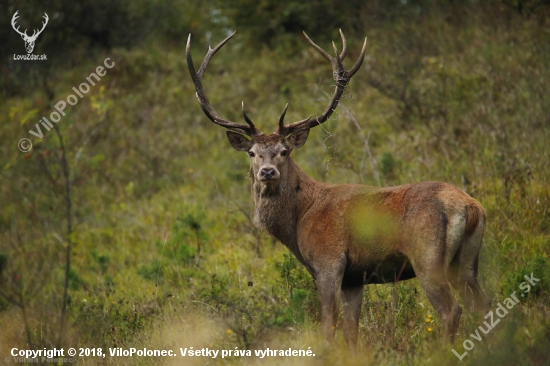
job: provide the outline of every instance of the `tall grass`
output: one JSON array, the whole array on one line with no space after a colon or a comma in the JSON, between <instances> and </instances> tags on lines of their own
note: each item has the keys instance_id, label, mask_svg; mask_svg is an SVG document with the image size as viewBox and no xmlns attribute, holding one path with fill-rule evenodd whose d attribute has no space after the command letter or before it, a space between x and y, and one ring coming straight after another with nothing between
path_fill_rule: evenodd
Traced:
<instances>
[{"instance_id":1,"label":"tall grass","mask_svg":"<svg viewBox=\"0 0 550 366\"><path fill-rule=\"evenodd\" d=\"M208 347L215 349L314 348L316 358L263 360L255 358L214 359L211 363L259 364L285 362L289 364L434 364L458 362L450 349L463 350L462 342L485 320L481 315L464 312L455 345L439 345L440 323L417 280L366 288L360 324L359 354L347 354L339 331L332 352L324 343L319 327L319 306L314 282L283 246L252 227L247 158L231 149L222 130L208 121L198 107L184 60L183 37L180 45L147 44L131 50L117 49L84 62L72 70L58 69L45 87L37 87L26 95L0 100L1 177L0 246L0 355L8 355L11 347L53 347L59 334L64 278L68 279L67 321L62 329L65 347ZM443 180L459 186L481 202L487 211L488 222L480 262L480 280L495 305L516 291L529 273L542 280L461 362L467 364L545 364L549 363L550 327L548 320L550 213L549 125L550 37L546 24L501 9L483 9L465 13L457 24L436 13L410 20L365 26L369 42L366 64L353 79L343 107L325 127L313 129L306 147L293 153L295 159L315 179L331 182L394 185L425 180ZM292 56L280 50L248 51L237 35L213 60L204 81L210 100L222 116L240 121L240 101L245 100L250 115L266 133L274 129L283 105L290 102L287 120L297 120L322 111L333 83L329 65L304 43L303 52ZM72 194L72 231L67 239L62 152L59 142L52 130L25 155L15 145L58 100L67 96L106 56L115 61L115 67L57 124L64 137ZM205 363L207 359L86 359L87 364L148 364ZM65 275L64 250L70 240L72 247L70 271ZM361 36L348 35L351 53L358 52ZM196 42L192 50L197 58L206 52L206 45Z\"/></svg>"}]
</instances>

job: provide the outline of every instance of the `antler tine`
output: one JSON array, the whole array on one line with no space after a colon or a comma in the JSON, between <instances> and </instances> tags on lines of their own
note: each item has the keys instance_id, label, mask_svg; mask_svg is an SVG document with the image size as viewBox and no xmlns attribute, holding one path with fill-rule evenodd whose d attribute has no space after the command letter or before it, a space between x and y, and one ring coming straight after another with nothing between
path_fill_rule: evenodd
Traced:
<instances>
[{"instance_id":1,"label":"antler tine","mask_svg":"<svg viewBox=\"0 0 550 366\"><path fill-rule=\"evenodd\" d=\"M349 79L350 78L355 74L362 64L365 56L367 43L367 37L365 37L364 43L359 57L355 65L348 71L349 75Z\"/></svg>"},{"instance_id":2,"label":"antler tine","mask_svg":"<svg viewBox=\"0 0 550 366\"><path fill-rule=\"evenodd\" d=\"M342 59L339 55L338 52L338 50L333 40L332 44L335 55L334 59L335 58L338 65L340 69L343 69L343 66L341 65ZM339 69L338 71L340 71Z\"/></svg>"},{"instance_id":3,"label":"antler tine","mask_svg":"<svg viewBox=\"0 0 550 366\"><path fill-rule=\"evenodd\" d=\"M236 32L235 30L233 33L232 33L226 38L222 41L213 49L209 46L209 49L199 69L198 73L200 78L202 79L202 77L210 61L216 52L220 49L233 37Z\"/></svg>"},{"instance_id":4,"label":"antler tine","mask_svg":"<svg viewBox=\"0 0 550 366\"><path fill-rule=\"evenodd\" d=\"M313 119L309 118L289 124L285 127L280 120L278 132L283 135L288 135L296 131L312 128L325 122L332 114L338 105L341 97L345 88L348 84L351 78L357 71L363 62L366 50L366 38L359 58L351 69L347 71L342 67L342 61L346 55L347 51L347 43L342 31L340 30L343 46L342 52L339 54L335 44L333 41L333 47L335 54L334 58L317 45L304 33L306 38L312 46L328 60L330 61L333 69L333 74L336 80L336 84L334 92L329 103L322 114Z\"/></svg>"},{"instance_id":5,"label":"antler tine","mask_svg":"<svg viewBox=\"0 0 550 366\"><path fill-rule=\"evenodd\" d=\"M288 107L289 104L287 103L279 119L279 126L277 131L279 134L283 132L285 127L284 124L284 118L286 114Z\"/></svg>"},{"instance_id":6,"label":"antler tine","mask_svg":"<svg viewBox=\"0 0 550 366\"><path fill-rule=\"evenodd\" d=\"M343 46L343 49L340 55L340 58L342 62L345 58L347 54L347 42L345 37L341 29L339 29L339 31L341 38Z\"/></svg>"},{"instance_id":7,"label":"antler tine","mask_svg":"<svg viewBox=\"0 0 550 366\"><path fill-rule=\"evenodd\" d=\"M256 128L253 122L247 115L245 111L244 102L243 100L242 103L242 113L245 120L252 129L256 130Z\"/></svg>"},{"instance_id":8,"label":"antler tine","mask_svg":"<svg viewBox=\"0 0 550 366\"><path fill-rule=\"evenodd\" d=\"M331 61L332 57L324 50L310 39L308 35L307 35L304 30L303 33L305 37L312 46L324 57L329 61Z\"/></svg>"},{"instance_id":9,"label":"antler tine","mask_svg":"<svg viewBox=\"0 0 550 366\"><path fill-rule=\"evenodd\" d=\"M196 96L203 111L210 120L216 124L228 129L243 133L249 136L253 136L261 134L250 119L245 115L243 102L243 115L248 125L237 123L221 118L210 104L203 87L201 79L210 61L214 55L235 33L234 31L233 33L213 48L210 47L202 63L198 73L197 72L193 63L190 49L191 39L191 33L189 35L186 47L186 57L188 68L196 90Z\"/></svg>"}]
</instances>

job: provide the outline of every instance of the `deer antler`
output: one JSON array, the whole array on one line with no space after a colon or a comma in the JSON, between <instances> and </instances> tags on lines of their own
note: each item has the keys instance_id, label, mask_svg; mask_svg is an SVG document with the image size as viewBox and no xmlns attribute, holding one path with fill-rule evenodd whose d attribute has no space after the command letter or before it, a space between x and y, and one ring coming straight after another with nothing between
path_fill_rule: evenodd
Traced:
<instances>
[{"instance_id":1,"label":"deer antler","mask_svg":"<svg viewBox=\"0 0 550 366\"><path fill-rule=\"evenodd\" d=\"M45 19L45 22L42 22L43 25L41 30L39 31L35 30L33 31L33 35L30 37L28 38L35 39L42 33L42 32L45 28L48 23L49 18L47 14L45 13L46 14L42 17Z\"/></svg>"},{"instance_id":2,"label":"deer antler","mask_svg":"<svg viewBox=\"0 0 550 366\"><path fill-rule=\"evenodd\" d=\"M186 57L189 71L196 89L196 95L199 103L203 111L210 120L216 124L231 130L243 133L249 136L261 135L261 133L246 114L244 108L244 102L242 105L243 116L248 125L240 124L221 118L211 105L206 95L201 81L204 73L210 61L217 51L228 41L232 38L236 31L235 31L215 47L213 49L210 47L197 73L193 63L190 50L191 34L189 36L186 48Z\"/></svg>"},{"instance_id":3,"label":"deer antler","mask_svg":"<svg viewBox=\"0 0 550 366\"><path fill-rule=\"evenodd\" d=\"M16 11L12 18L11 24L14 30L19 34L26 39L31 40L35 40L42 32L45 28L48 23L49 19L48 14L47 16L46 12L44 16L45 22L42 22L42 29L38 31L34 29L32 36L28 36L26 32L27 28L24 32L19 31L19 27L18 25L16 29L16 20L19 16L18 15L18 11Z\"/></svg>"},{"instance_id":4,"label":"deer antler","mask_svg":"<svg viewBox=\"0 0 550 366\"><path fill-rule=\"evenodd\" d=\"M22 36L28 38L28 36L26 33L27 30L24 32L19 31L19 27L18 25L16 29L16 20L19 16L18 15L18 11L16 11L12 18L11 23L12 26L15 31Z\"/></svg>"},{"instance_id":5,"label":"deer antler","mask_svg":"<svg viewBox=\"0 0 550 366\"><path fill-rule=\"evenodd\" d=\"M339 54L334 42L332 43L335 55L333 58L324 50L312 41L304 31L304 35L311 45L324 57L331 62L333 70L333 74L336 80L336 86L330 102L323 113L314 119L308 118L300 121L294 122L286 126L284 124L284 118L286 111L286 106L279 120L279 127L277 131L278 134L285 136L297 131L312 128L325 122L331 115L335 109L337 107L344 90L351 78L357 71L361 65L364 59L366 49L367 39L365 38L361 53L356 63L351 69L347 71L343 68L342 63L347 53L347 43L343 32L339 29L343 45L342 52Z\"/></svg>"}]
</instances>

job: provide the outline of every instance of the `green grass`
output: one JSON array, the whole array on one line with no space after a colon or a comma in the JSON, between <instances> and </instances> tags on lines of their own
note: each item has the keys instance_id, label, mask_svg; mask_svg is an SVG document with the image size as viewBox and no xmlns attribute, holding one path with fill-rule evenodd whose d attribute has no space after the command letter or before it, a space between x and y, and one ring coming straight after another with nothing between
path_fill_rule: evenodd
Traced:
<instances>
[{"instance_id":1,"label":"green grass","mask_svg":"<svg viewBox=\"0 0 550 366\"><path fill-rule=\"evenodd\" d=\"M72 186L73 247L67 322L64 330L66 347L208 347L215 349L313 348L316 358L276 359L291 364L452 364L458 361L450 349L463 350L462 342L486 319L464 310L456 343L452 345L439 345L440 323L417 280L366 287L360 324L359 355L345 353L342 332L338 331L333 352L325 346L319 323L319 305L314 281L281 244L256 230L249 219L252 207L245 155L230 149L223 130L209 122L198 107L185 63L183 46L147 45L130 50L116 49L83 62L71 70L59 70L51 77L52 99L42 89L0 100L0 132L1 150L0 273L4 298L0 298L0 355L5 356L11 347L50 347L57 338L64 276L65 200L60 146L54 130L46 133L44 140L33 139L34 149L29 155L18 152L17 143L42 115L50 114L54 105L108 56L117 64L58 124L67 147ZM542 281L485 337L461 363L493 365L511 364L540 365L548 363L550 341L549 302L550 191L548 82L550 75L548 29L527 18L512 17L506 27L486 23L488 14L470 14L462 27L434 17L422 23L388 23L369 30L368 60L351 82L349 98L343 101L368 137L372 160L366 155L363 170L364 142L343 108L322 128L313 129L306 147L293 153L296 161L314 178L328 182L377 184L376 173L382 186L439 179L458 185L481 202L487 212L487 227L481 255L480 280L495 305L510 295L531 272ZM214 59L203 82L211 101L220 115L240 122L240 101L245 100L249 116L266 132L273 131L284 104L289 101L288 122L321 112L333 82L328 64L305 45L302 53L291 57L278 50L246 53L237 35ZM182 359L129 358L109 361L124 365L180 364ZM211 364L264 364L276 361L246 358L212 359ZM348 36L352 60L358 51L360 37ZM197 61L207 49L197 41L191 47ZM109 364L106 360L86 358L92 364ZM185 364L204 364L206 359L196 358Z\"/></svg>"}]
</instances>

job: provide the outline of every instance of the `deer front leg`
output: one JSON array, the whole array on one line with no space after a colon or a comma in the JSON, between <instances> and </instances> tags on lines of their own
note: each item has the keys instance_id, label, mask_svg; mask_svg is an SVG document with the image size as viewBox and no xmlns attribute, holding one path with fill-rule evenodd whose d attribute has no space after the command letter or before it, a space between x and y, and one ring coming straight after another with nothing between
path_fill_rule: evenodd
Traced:
<instances>
[{"instance_id":1,"label":"deer front leg","mask_svg":"<svg viewBox=\"0 0 550 366\"><path fill-rule=\"evenodd\" d=\"M356 287L352 287L342 288L343 314L343 328L344 338L348 347L352 351L356 351L358 334L358 328L362 302L363 286L358 286Z\"/></svg>"},{"instance_id":2,"label":"deer front leg","mask_svg":"<svg viewBox=\"0 0 550 366\"><path fill-rule=\"evenodd\" d=\"M324 267L321 271L317 271L317 285L319 292L321 304L321 319L322 327L327 339L328 344L332 344L336 328L338 313L338 293L342 282L344 266L342 264L337 266Z\"/></svg>"}]
</instances>

